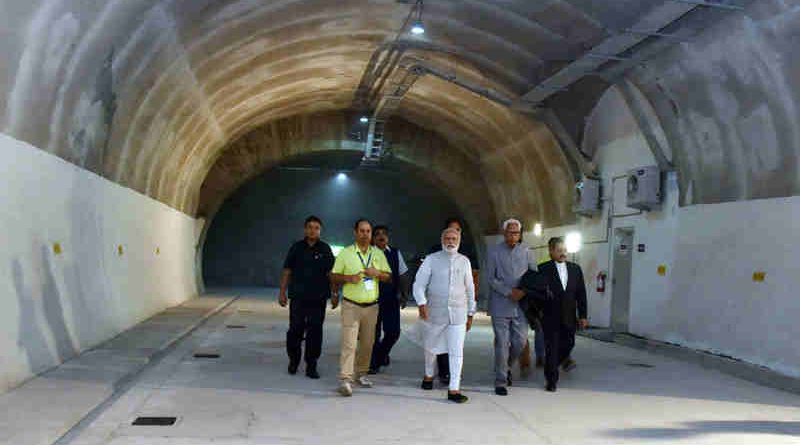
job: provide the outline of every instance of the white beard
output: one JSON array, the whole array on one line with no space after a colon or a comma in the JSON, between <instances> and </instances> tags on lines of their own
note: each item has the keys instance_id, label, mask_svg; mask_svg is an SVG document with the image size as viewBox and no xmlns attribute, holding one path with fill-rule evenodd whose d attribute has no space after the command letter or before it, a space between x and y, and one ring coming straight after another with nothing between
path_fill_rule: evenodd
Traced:
<instances>
[{"instance_id":1,"label":"white beard","mask_svg":"<svg viewBox=\"0 0 800 445\"><path fill-rule=\"evenodd\" d=\"M448 253L449 254L454 254L458 252L458 248L459 246L457 245L451 248L443 244L442 245L442 249Z\"/></svg>"}]
</instances>

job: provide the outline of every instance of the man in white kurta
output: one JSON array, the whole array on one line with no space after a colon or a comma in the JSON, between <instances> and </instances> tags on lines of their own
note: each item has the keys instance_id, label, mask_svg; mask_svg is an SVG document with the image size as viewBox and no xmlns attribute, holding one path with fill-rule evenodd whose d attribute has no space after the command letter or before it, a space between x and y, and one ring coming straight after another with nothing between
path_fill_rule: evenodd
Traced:
<instances>
[{"instance_id":1,"label":"man in white kurta","mask_svg":"<svg viewBox=\"0 0 800 445\"><path fill-rule=\"evenodd\" d=\"M421 388L428 390L433 388L434 367L437 354L448 353L451 376L447 399L462 404L469 399L460 392L460 382L463 363L463 351L465 335L470 328L476 307L472 269L469 259L458 252L460 233L454 229L445 229L442 233L442 250L427 256L417 272L413 290L414 297L417 303L423 329L423 343L425 358L425 374Z\"/></svg>"}]
</instances>

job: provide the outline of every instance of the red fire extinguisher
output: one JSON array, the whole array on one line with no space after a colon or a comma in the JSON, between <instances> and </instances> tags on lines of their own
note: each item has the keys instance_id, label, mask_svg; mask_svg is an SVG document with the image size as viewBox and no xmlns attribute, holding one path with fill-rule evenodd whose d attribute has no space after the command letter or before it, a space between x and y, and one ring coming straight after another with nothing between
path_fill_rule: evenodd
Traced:
<instances>
[{"instance_id":1,"label":"red fire extinguisher","mask_svg":"<svg viewBox=\"0 0 800 445\"><path fill-rule=\"evenodd\" d=\"M604 293L607 275L605 271L600 271L597 275L596 280L597 286L596 284L596 289L598 293Z\"/></svg>"}]
</instances>

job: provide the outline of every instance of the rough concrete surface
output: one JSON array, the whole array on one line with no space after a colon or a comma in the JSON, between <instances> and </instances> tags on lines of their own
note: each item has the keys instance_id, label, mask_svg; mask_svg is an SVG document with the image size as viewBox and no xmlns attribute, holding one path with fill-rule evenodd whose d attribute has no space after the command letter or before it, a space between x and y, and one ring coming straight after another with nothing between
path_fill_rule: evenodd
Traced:
<instances>
[{"instance_id":1,"label":"rough concrete surface","mask_svg":"<svg viewBox=\"0 0 800 445\"><path fill-rule=\"evenodd\" d=\"M301 371L295 376L287 375L284 342L288 314L275 303L275 290L244 290L240 299L205 324L154 367L72 441L71 445L160 445L340 443L414 443L639 444L662 443L697 444L800 444L800 399L796 395L766 388L688 363L642 351L579 337L575 354L579 367L563 378L557 393L545 393L540 369L523 378L515 368L515 381L507 398L494 395L492 385L492 335L488 317L480 316L466 343L463 391L472 399L463 406L445 401L445 390L439 386L429 393L419 389L422 367L422 351L404 336L393 351L391 366L374 378L376 385L370 389L356 388L353 398L342 398L335 393L338 362L338 312L327 312L323 357L320 364L321 380L308 380ZM133 426L131 422L138 416L177 416L176 425L164 427ZM192 353L199 351L220 353L220 359L194 359ZM412 307L403 312L404 329L415 320L415 311ZM246 326L242 329L226 328L230 324Z\"/></svg>"}]
</instances>

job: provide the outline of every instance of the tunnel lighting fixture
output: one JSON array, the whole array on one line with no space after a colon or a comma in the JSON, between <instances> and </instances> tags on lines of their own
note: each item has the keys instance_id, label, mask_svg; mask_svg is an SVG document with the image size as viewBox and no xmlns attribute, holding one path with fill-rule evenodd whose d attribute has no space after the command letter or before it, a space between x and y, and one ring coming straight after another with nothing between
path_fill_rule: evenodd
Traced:
<instances>
[{"instance_id":1,"label":"tunnel lighting fixture","mask_svg":"<svg viewBox=\"0 0 800 445\"><path fill-rule=\"evenodd\" d=\"M541 237L542 235L543 228L541 223L536 223L534 226L533 232L536 237Z\"/></svg>"},{"instance_id":2,"label":"tunnel lighting fixture","mask_svg":"<svg viewBox=\"0 0 800 445\"><path fill-rule=\"evenodd\" d=\"M346 174L342 172L336 176L337 182L341 183L346 181L348 178L347 174Z\"/></svg>"},{"instance_id":3,"label":"tunnel lighting fixture","mask_svg":"<svg viewBox=\"0 0 800 445\"><path fill-rule=\"evenodd\" d=\"M566 235L565 239L565 243L568 253L576 253L580 251L582 246L582 235L577 232L571 232Z\"/></svg>"},{"instance_id":4,"label":"tunnel lighting fixture","mask_svg":"<svg viewBox=\"0 0 800 445\"><path fill-rule=\"evenodd\" d=\"M423 0L417 0L415 7L416 8L417 16L415 21L412 26L410 30L411 34L419 36L425 34L425 28L422 20L423 4Z\"/></svg>"},{"instance_id":5,"label":"tunnel lighting fixture","mask_svg":"<svg viewBox=\"0 0 800 445\"><path fill-rule=\"evenodd\" d=\"M365 116L363 116L358 120L363 124L365 124L369 122L369 118Z\"/></svg>"}]
</instances>

